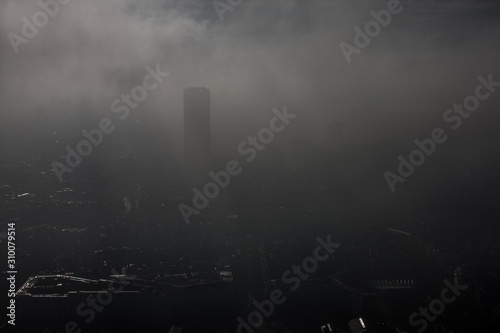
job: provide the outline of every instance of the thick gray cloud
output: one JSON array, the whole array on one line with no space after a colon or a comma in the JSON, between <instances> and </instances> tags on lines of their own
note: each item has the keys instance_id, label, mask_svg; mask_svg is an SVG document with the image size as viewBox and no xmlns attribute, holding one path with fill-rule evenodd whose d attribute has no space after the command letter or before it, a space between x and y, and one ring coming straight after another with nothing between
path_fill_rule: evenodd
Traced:
<instances>
[{"instance_id":1,"label":"thick gray cloud","mask_svg":"<svg viewBox=\"0 0 500 333\"><path fill-rule=\"evenodd\" d=\"M30 17L41 8L33 1L3 1L0 5L0 95L2 102L2 130L6 138L24 135L19 131L29 131L32 125L45 126L49 132L77 131L103 116L112 116L109 106L112 100L141 82L147 66L159 66L172 74L134 112L151 126L152 131L166 131L171 138L180 138L182 133L182 90L189 86L207 86L212 94L216 149L232 149L249 133L254 133L268 121L272 107L287 105L290 111L301 115L300 121L282 139L297 136L309 137L318 142L326 137L326 123L338 118L345 123L347 139L360 142L412 139L439 125L442 113L454 102L460 102L476 85L476 75L492 73L500 79L498 5L492 2L402 2L404 10L348 65L339 47L341 41L353 43L355 25L361 27L372 18L368 12L385 8L388 2L382 1L245 1L220 21L211 1L125 0L74 0L60 8L60 12L15 54L7 37L8 32L20 34L23 16ZM487 106L499 105L497 96ZM482 116L490 120L496 117L491 113Z\"/></svg>"}]
</instances>

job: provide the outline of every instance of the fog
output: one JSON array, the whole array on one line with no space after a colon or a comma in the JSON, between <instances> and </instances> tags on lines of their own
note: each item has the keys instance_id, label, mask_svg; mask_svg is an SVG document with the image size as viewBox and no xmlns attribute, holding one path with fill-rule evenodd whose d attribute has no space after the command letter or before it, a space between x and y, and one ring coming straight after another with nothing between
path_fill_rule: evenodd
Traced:
<instances>
[{"instance_id":1,"label":"fog","mask_svg":"<svg viewBox=\"0 0 500 333\"><path fill-rule=\"evenodd\" d=\"M457 332L492 332L500 330L500 253L498 224L500 67L500 1L474 0L121 0L1 0L0 5L0 243L7 249L8 277L0 285L8 290L9 312L0 325L26 332L100 332L396 332Z\"/></svg>"},{"instance_id":2,"label":"fog","mask_svg":"<svg viewBox=\"0 0 500 333\"><path fill-rule=\"evenodd\" d=\"M20 44L17 55L6 35L11 32L21 35L23 15L30 19L40 8L35 2L2 1L1 6L1 49L2 149L8 150L38 130L62 133L80 131L84 128L97 127L99 118L112 116L109 103L142 82L146 66L158 66L171 75L132 112L153 134L158 132L165 144L179 150L182 144L182 90L191 86L205 86L211 90L212 106L213 146L215 151L230 151L249 134L256 132L269 120L272 108L287 106L291 112L301 115L300 120L276 141L276 145L284 145L292 137L308 137L316 144L326 139L326 124L338 119L345 124L345 139L352 142L405 142L426 134L441 123L443 112L454 103L462 101L475 87L477 75L498 74L499 41L500 30L493 14L498 12L498 5L491 2L428 2L402 3L403 11L392 17L392 22L347 64L339 46L340 42L353 43L355 25L363 28L372 18L368 12L387 8L386 1L245 1L232 11L225 12L221 22L211 1L178 1L86 0L60 5L60 11L26 44ZM494 135L495 129L487 126L497 119L494 107L499 102L497 95L483 104L469 126L483 126L481 132ZM133 120L117 124L121 131L134 125ZM65 145L74 142L58 142L63 153Z\"/></svg>"}]
</instances>

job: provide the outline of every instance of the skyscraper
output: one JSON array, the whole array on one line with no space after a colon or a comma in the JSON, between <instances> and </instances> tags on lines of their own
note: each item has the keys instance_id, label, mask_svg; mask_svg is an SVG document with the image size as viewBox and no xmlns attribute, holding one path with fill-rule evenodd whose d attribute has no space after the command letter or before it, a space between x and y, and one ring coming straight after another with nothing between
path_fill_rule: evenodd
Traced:
<instances>
[{"instance_id":1,"label":"skyscraper","mask_svg":"<svg viewBox=\"0 0 500 333\"><path fill-rule=\"evenodd\" d=\"M184 89L184 158L185 166L188 171L208 173L208 169L211 155L211 135L210 112L210 90L204 87L193 87Z\"/></svg>"}]
</instances>

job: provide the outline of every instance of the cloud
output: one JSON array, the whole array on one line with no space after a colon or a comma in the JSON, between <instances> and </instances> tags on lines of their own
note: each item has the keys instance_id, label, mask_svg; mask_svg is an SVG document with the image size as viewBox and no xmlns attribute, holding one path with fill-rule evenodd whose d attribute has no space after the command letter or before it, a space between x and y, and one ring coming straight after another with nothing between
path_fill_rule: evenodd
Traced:
<instances>
[{"instance_id":1,"label":"cloud","mask_svg":"<svg viewBox=\"0 0 500 333\"><path fill-rule=\"evenodd\" d=\"M338 118L345 123L348 138L355 141L394 140L427 130L449 104L473 85L477 75L497 71L499 25L486 14L495 4L403 3L408 8L368 46L350 65L346 64L338 45L342 41L352 42L355 26L363 26L370 18L369 11L385 8L387 1L275 1L271 2L245 1L220 22L210 1L189 1L75 0L63 6L58 14L26 45L21 45L19 55L14 53L6 36L0 42L2 130L15 136L21 124L34 123L58 132L81 128L93 119L109 113L109 104L118 94L128 91L142 79L145 66L159 64L172 75L141 107L141 116L151 120L151 128L168 131L172 137L182 137L182 90L189 86L206 86L212 91L214 128L218 130L215 142L220 148L233 149L231 142L238 142L267 120L272 108L287 104L293 112L305 115L290 136L308 136L318 141L326 136L325 123ZM34 2L5 1L0 4L1 20L0 27L1 37L9 32L20 32L23 16L30 17L41 8Z\"/></svg>"}]
</instances>

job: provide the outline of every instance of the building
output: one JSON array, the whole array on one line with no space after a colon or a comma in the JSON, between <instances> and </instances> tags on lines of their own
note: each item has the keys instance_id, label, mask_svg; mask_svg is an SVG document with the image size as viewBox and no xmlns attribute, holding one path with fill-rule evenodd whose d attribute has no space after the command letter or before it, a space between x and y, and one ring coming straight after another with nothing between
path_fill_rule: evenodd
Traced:
<instances>
[{"instance_id":1,"label":"building","mask_svg":"<svg viewBox=\"0 0 500 333\"><path fill-rule=\"evenodd\" d=\"M369 332L368 328L363 319L362 317L354 319L350 321L349 322L349 327L351 331L351 333L360 333Z\"/></svg>"},{"instance_id":2,"label":"building","mask_svg":"<svg viewBox=\"0 0 500 333\"><path fill-rule=\"evenodd\" d=\"M401 307L415 299L415 281L411 279L401 279L395 280L389 279L391 280L371 280L368 282L378 296L379 296L386 302L393 306Z\"/></svg>"}]
</instances>

